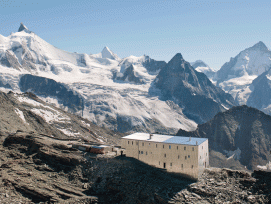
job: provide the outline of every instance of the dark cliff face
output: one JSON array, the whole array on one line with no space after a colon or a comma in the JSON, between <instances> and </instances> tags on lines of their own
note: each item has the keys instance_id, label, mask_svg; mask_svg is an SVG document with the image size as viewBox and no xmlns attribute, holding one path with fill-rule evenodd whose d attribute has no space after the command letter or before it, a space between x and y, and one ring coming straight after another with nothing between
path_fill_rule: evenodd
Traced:
<instances>
[{"instance_id":1,"label":"dark cliff face","mask_svg":"<svg viewBox=\"0 0 271 204\"><path fill-rule=\"evenodd\" d=\"M268 78L270 78L271 70L265 72L259 76L252 82L253 90L249 97L247 101L247 105L250 106L254 107L258 109L262 109L267 107L270 105L271 95L271 80ZM267 113L270 114L270 112Z\"/></svg>"},{"instance_id":2,"label":"dark cliff face","mask_svg":"<svg viewBox=\"0 0 271 204\"><path fill-rule=\"evenodd\" d=\"M224 111L226 109L222 106L231 107L235 104L234 100L231 95L226 93L222 90L214 85L212 83L205 74L195 71L193 67L189 63L185 61L180 53L177 53L170 61L159 73L154 81L153 86L161 90L163 100L172 100L177 103L184 108L184 112L188 117L194 119L197 123L202 123L211 119L214 115L220 111Z\"/></svg>"},{"instance_id":3,"label":"dark cliff face","mask_svg":"<svg viewBox=\"0 0 271 204\"><path fill-rule=\"evenodd\" d=\"M167 63L164 61L157 61L153 59L152 59L148 56L146 56L145 59L144 63L143 61L143 65L148 71L148 72L152 73L153 72L157 72L166 66Z\"/></svg>"},{"instance_id":4,"label":"dark cliff face","mask_svg":"<svg viewBox=\"0 0 271 204\"><path fill-rule=\"evenodd\" d=\"M84 104L83 99L79 94L77 94L70 90L66 86L51 79L50 79L43 77L35 76L27 74L23 75L20 79L19 86L20 84L20 90L23 92L32 92L37 95L45 96L56 97L60 103L67 107L71 110L75 112L76 112L83 109L84 108Z\"/></svg>"},{"instance_id":5,"label":"dark cliff face","mask_svg":"<svg viewBox=\"0 0 271 204\"><path fill-rule=\"evenodd\" d=\"M136 76L135 73L133 65L131 65L127 68L126 68L123 74L121 72L122 76L118 76L117 73L114 73L113 77L115 81L116 80L126 82L128 82L129 84L129 82L137 84L142 84L144 83L140 77Z\"/></svg>"},{"instance_id":6,"label":"dark cliff face","mask_svg":"<svg viewBox=\"0 0 271 204\"><path fill-rule=\"evenodd\" d=\"M248 169L254 169L258 165L264 165L271 160L271 156L270 152L271 148L271 116L267 115L260 111L254 108L249 107L245 106L240 106L234 107L227 111L222 113L217 114L213 119L208 122L204 124L198 125L198 127L195 131L191 132L187 132L183 130L178 131L177 135L198 137L207 138L209 139L210 150L215 150L223 153L223 150L232 151L239 149L241 150L241 154L240 163L248 167Z\"/></svg>"}]
</instances>

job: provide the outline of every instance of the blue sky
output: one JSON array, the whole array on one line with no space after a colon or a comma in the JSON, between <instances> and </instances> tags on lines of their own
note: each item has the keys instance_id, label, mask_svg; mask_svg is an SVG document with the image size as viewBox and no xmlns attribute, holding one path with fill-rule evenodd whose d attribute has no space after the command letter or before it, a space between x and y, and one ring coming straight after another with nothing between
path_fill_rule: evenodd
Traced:
<instances>
[{"instance_id":1,"label":"blue sky","mask_svg":"<svg viewBox=\"0 0 271 204\"><path fill-rule=\"evenodd\" d=\"M70 0L41 1L33 0L28 1L6 0L0 0L0 34L7 36L12 32L17 32L21 21L32 31L54 46L67 51L82 53L99 53L106 45L120 57L126 57L131 55L140 56L144 54L149 55L152 59L169 61L177 52L181 53L186 60L191 62L200 59L204 61L212 67L218 69L226 62L244 49L250 47L259 41L263 41L271 49L271 1L237 1L225 0L221 1L197 0L152 0L148 1L114 0L81 0L76 1Z\"/></svg>"}]
</instances>

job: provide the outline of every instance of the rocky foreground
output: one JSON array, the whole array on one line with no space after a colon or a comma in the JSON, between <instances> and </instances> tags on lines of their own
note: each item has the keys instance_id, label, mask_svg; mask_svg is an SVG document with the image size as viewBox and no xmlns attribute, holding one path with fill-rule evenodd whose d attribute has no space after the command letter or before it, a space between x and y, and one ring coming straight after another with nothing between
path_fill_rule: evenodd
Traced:
<instances>
[{"instance_id":1,"label":"rocky foreground","mask_svg":"<svg viewBox=\"0 0 271 204\"><path fill-rule=\"evenodd\" d=\"M206 170L202 177L197 182L147 165L141 162L131 158L100 155L96 155L80 151L72 148L70 144L72 141L51 138L37 133L18 132L14 134L1 133L0 140L0 203L119 203L269 203L271 199L271 173L265 172L255 172L251 174L244 171L235 171L227 169L221 169L211 168Z\"/></svg>"},{"instance_id":2,"label":"rocky foreground","mask_svg":"<svg viewBox=\"0 0 271 204\"><path fill-rule=\"evenodd\" d=\"M231 170L229 169L211 168L206 170L198 182L191 184L185 189L179 192L169 203L236 203L271 203L271 172L255 171L251 174L245 171Z\"/></svg>"}]
</instances>

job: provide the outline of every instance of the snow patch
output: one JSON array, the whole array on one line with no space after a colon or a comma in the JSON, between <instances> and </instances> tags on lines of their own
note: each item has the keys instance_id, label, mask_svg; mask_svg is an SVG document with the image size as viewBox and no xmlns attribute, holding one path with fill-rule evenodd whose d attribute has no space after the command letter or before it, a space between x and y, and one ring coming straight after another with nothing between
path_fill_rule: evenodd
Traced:
<instances>
[{"instance_id":1,"label":"snow patch","mask_svg":"<svg viewBox=\"0 0 271 204\"><path fill-rule=\"evenodd\" d=\"M33 108L32 110L31 108L31 111L40 116L48 123L51 124L54 122L66 122L70 121L70 118L64 116L57 111L50 111L42 109Z\"/></svg>"},{"instance_id":2,"label":"snow patch","mask_svg":"<svg viewBox=\"0 0 271 204\"><path fill-rule=\"evenodd\" d=\"M66 129L59 129L60 131L64 133L64 134L68 136L72 136L75 137L80 135L80 133L75 133L70 130Z\"/></svg>"},{"instance_id":3,"label":"snow patch","mask_svg":"<svg viewBox=\"0 0 271 204\"><path fill-rule=\"evenodd\" d=\"M265 166L261 166L259 165L258 164L257 169L260 170L271 172L271 162L269 161Z\"/></svg>"},{"instance_id":4,"label":"snow patch","mask_svg":"<svg viewBox=\"0 0 271 204\"><path fill-rule=\"evenodd\" d=\"M237 150L231 151L224 150L224 153L228 156L227 160L234 158L234 159L239 160L240 160L241 156L241 151L238 146Z\"/></svg>"},{"instance_id":5,"label":"snow patch","mask_svg":"<svg viewBox=\"0 0 271 204\"><path fill-rule=\"evenodd\" d=\"M26 122L23 112L17 108L15 108L15 111L18 116L28 125L30 124Z\"/></svg>"}]
</instances>

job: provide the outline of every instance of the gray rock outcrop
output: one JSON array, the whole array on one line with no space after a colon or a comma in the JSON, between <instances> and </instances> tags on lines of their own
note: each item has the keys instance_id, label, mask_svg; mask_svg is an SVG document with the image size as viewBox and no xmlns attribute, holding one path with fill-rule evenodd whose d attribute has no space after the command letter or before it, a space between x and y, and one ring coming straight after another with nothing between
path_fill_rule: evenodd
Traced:
<instances>
[{"instance_id":1,"label":"gray rock outcrop","mask_svg":"<svg viewBox=\"0 0 271 204\"><path fill-rule=\"evenodd\" d=\"M235 104L234 100L231 95L226 93L221 89L215 86L208 78L205 74L195 71L193 67L189 63L185 61L180 53L177 53L159 73L154 81L153 86L149 89L151 94L152 88L156 88L160 89L161 93L161 100L171 100L178 104L179 106L184 108L184 113L190 118L195 120L196 122L201 123L205 122L209 120L217 113L231 107Z\"/></svg>"}]
</instances>

